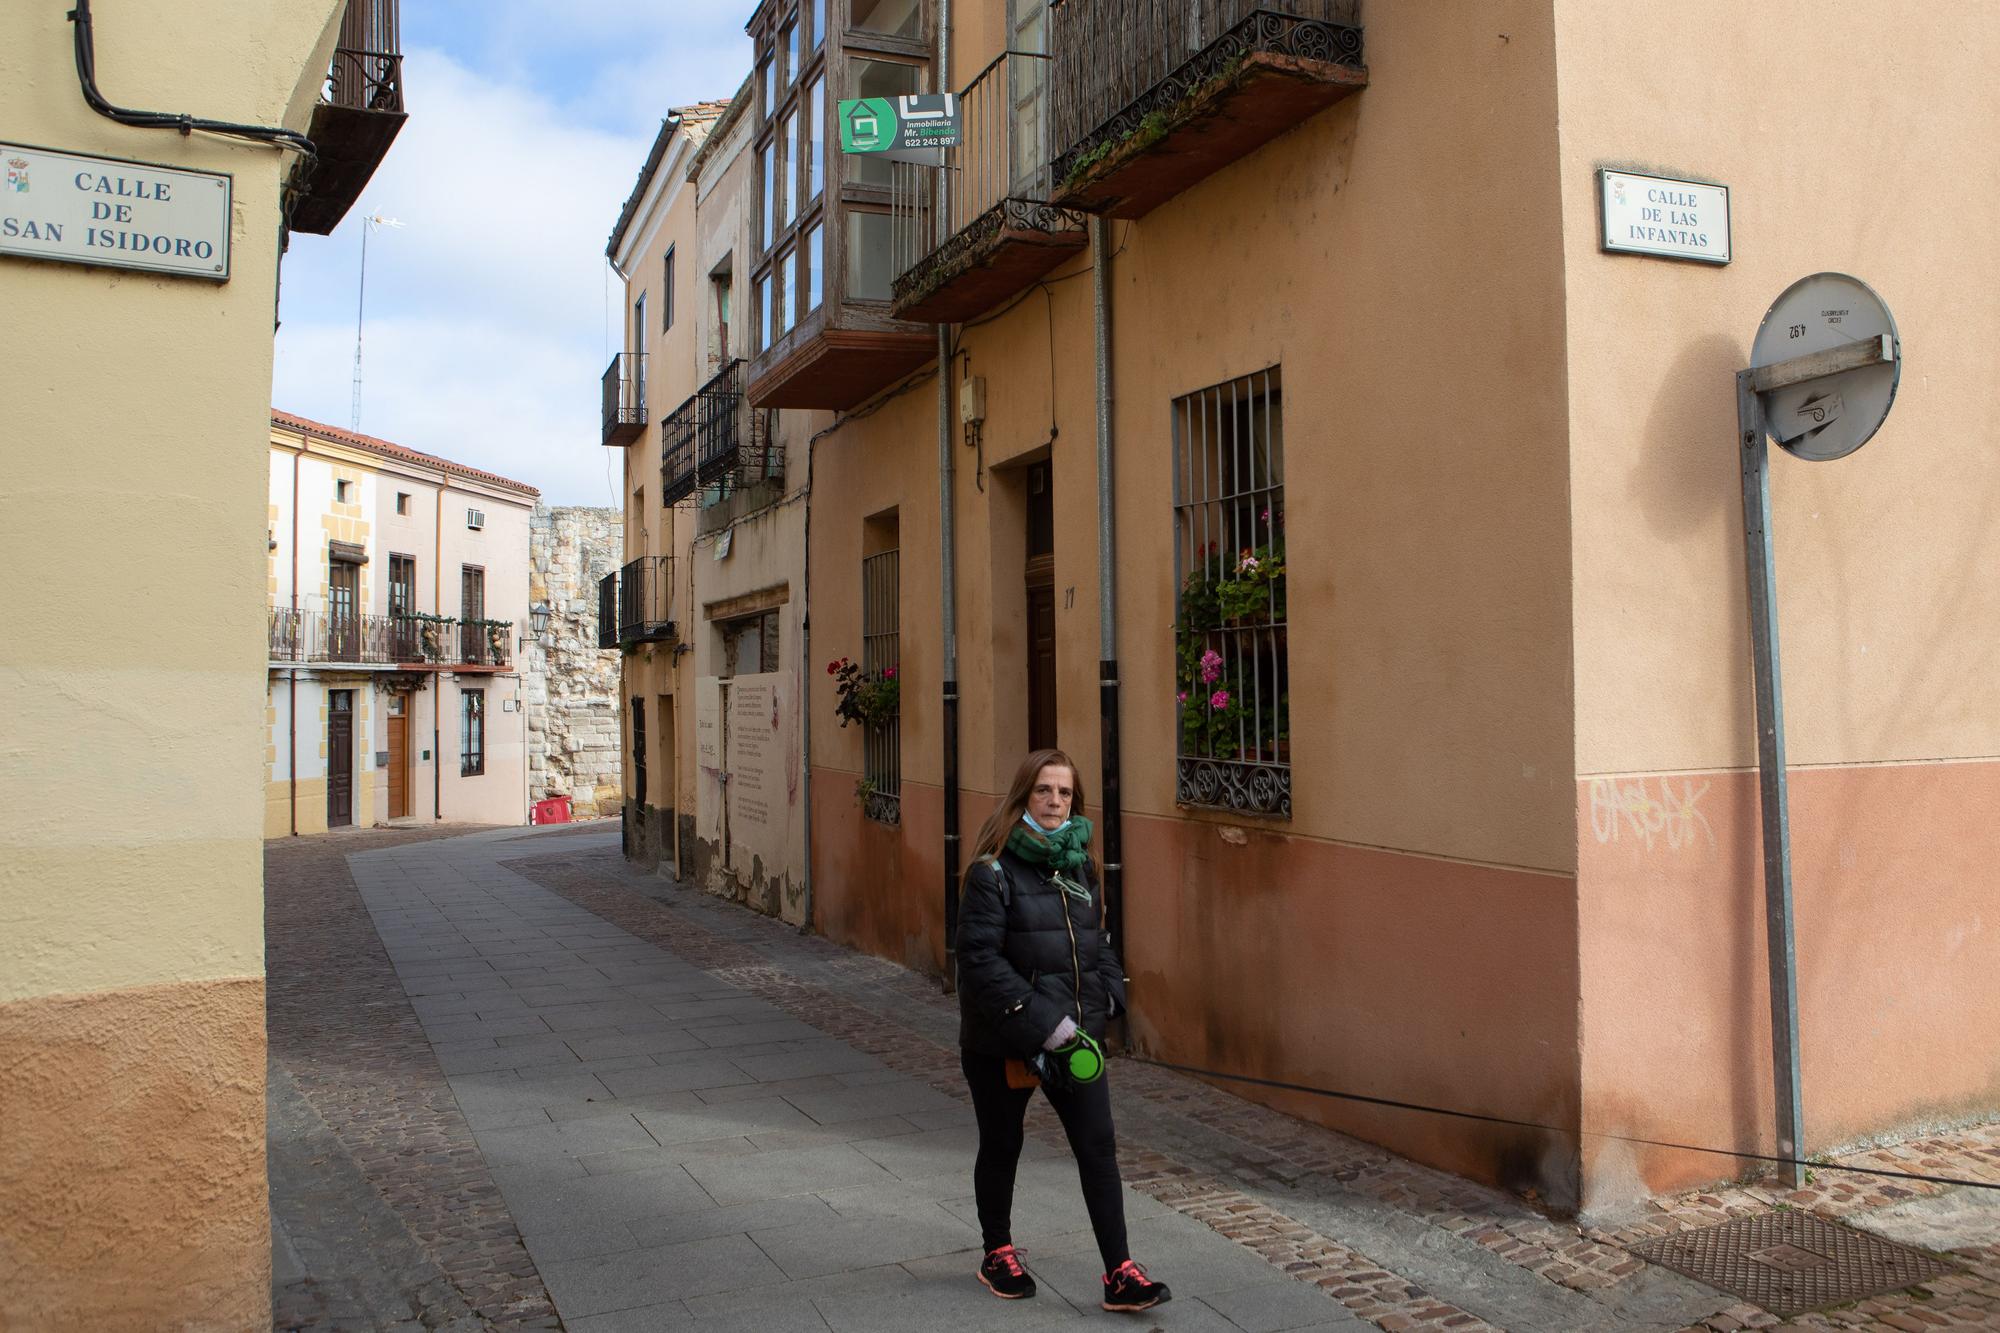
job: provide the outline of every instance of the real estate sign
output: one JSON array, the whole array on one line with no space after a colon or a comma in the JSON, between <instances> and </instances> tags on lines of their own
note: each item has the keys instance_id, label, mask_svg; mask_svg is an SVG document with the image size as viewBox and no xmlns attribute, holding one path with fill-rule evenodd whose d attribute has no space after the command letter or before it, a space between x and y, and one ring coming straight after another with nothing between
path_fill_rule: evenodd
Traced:
<instances>
[{"instance_id":1,"label":"real estate sign","mask_svg":"<svg viewBox=\"0 0 2000 1333\"><path fill-rule=\"evenodd\" d=\"M836 107L842 151L847 153L896 155L900 153L956 147L960 139L960 126L956 95L949 94L922 94L893 97L841 100Z\"/></svg>"},{"instance_id":2,"label":"real estate sign","mask_svg":"<svg viewBox=\"0 0 2000 1333\"><path fill-rule=\"evenodd\" d=\"M228 279L232 189L230 176L4 143L0 146L0 254L60 262L128 268L221 281Z\"/></svg>"}]
</instances>

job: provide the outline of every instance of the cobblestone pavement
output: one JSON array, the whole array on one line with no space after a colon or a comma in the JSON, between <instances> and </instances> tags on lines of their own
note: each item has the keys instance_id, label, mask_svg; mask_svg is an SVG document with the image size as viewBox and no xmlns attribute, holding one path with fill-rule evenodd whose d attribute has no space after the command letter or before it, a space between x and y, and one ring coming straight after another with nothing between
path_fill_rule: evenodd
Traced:
<instances>
[{"instance_id":1,"label":"cobblestone pavement","mask_svg":"<svg viewBox=\"0 0 2000 1333\"><path fill-rule=\"evenodd\" d=\"M315 874L340 881L318 913L345 943L312 941L325 972L367 953L364 979L337 982L361 1018L299 1012L312 988L294 977L280 1006L280 947L272 946L273 1060L280 1060L281 1009L308 1064L316 1033L349 1051L317 1057L342 1071L301 1092L397 1216L411 1244L382 1245L380 1220L352 1227L395 1277L372 1288L378 1309L414 1299L420 1326L447 1327L460 1315L601 1332L629 1328L979 1328L1096 1318L1092 1253L1061 1131L1038 1100L1022 1169L1018 1235L1044 1288L1033 1309L990 1301L971 1281L970 1122L956 1060L956 1005L932 981L627 867L611 824L372 848L348 841ZM1135 1249L1180 1295L1136 1327L1268 1330L1323 1327L1721 1330L1779 1325L1756 1308L1633 1258L1623 1244L1769 1207L1809 1207L1951 1255L1966 1271L1920 1290L1793 1320L1787 1328L2000 1327L2000 1223L1967 1194L1824 1172L1795 1195L1741 1189L1663 1201L1611 1231L1550 1220L1511 1196L1430 1170L1167 1071L1121 1060L1112 1073ZM2000 1128L1878 1150L1856 1161L2000 1181ZM340 1297L359 1310L371 1293L351 1281Z\"/></svg>"},{"instance_id":2,"label":"cobblestone pavement","mask_svg":"<svg viewBox=\"0 0 2000 1333\"><path fill-rule=\"evenodd\" d=\"M1242 1100L1205 1083L1123 1061L1114 1067L1122 1162L1129 1185L1208 1225L1297 1278L1328 1291L1354 1314L1391 1331L1427 1327L1537 1329L1933 1328L2000 1328L2000 1197L1822 1170L1804 1191L1743 1188L1660 1200L1616 1228L1586 1227L1546 1217L1514 1198ZM956 1097L955 1004L932 981L627 868L613 847L517 862L515 868L644 938L655 939L820 1025L883 1059ZM1925 1288L1784 1321L1633 1257L1624 1244L1782 1206L1811 1209L1947 1255L1966 1270ZM1841 1163L2000 1182L2000 1127L1991 1125L1842 1158ZM1962 1199L1967 1213L1943 1230L1896 1224L1891 1215L1928 1196ZM1052 1119L1043 1115L1039 1129L1049 1143L1061 1142Z\"/></svg>"},{"instance_id":3,"label":"cobblestone pavement","mask_svg":"<svg viewBox=\"0 0 2000 1333\"><path fill-rule=\"evenodd\" d=\"M412 829L364 830L269 842L266 846L266 949L274 1247L274 1326L281 1329L450 1328L482 1323L529 1329L560 1325L347 869L347 856L463 835L475 827L461 824Z\"/></svg>"}]
</instances>

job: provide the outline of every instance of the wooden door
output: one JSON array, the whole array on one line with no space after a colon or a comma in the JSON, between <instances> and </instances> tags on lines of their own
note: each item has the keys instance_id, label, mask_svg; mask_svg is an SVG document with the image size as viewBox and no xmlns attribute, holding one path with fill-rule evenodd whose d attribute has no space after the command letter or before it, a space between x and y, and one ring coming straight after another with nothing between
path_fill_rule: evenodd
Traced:
<instances>
[{"instance_id":1,"label":"wooden door","mask_svg":"<svg viewBox=\"0 0 2000 1333\"><path fill-rule=\"evenodd\" d=\"M328 654L329 660L350 662L360 660L360 623L357 591L359 566L345 561L333 561L329 566L328 627L329 637Z\"/></svg>"},{"instance_id":2,"label":"wooden door","mask_svg":"<svg viewBox=\"0 0 2000 1333\"><path fill-rule=\"evenodd\" d=\"M388 786L388 817L392 819L408 817L407 750L407 719L406 696L395 693L389 697L389 709L387 722Z\"/></svg>"},{"instance_id":3,"label":"wooden door","mask_svg":"<svg viewBox=\"0 0 2000 1333\"><path fill-rule=\"evenodd\" d=\"M1029 729L1029 749L1055 748L1057 743L1055 599L1053 586L1027 588Z\"/></svg>"},{"instance_id":4,"label":"wooden door","mask_svg":"<svg viewBox=\"0 0 2000 1333\"><path fill-rule=\"evenodd\" d=\"M327 798L327 823L329 828L346 827L353 823L353 690L331 690L329 695Z\"/></svg>"}]
</instances>

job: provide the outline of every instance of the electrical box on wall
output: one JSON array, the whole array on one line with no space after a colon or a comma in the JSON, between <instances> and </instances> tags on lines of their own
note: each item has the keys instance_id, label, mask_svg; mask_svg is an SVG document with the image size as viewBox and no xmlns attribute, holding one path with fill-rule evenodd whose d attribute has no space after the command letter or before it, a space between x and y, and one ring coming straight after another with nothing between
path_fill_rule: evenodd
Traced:
<instances>
[{"instance_id":1,"label":"electrical box on wall","mask_svg":"<svg viewBox=\"0 0 2000 1333\"><path fill-rule=\"evenodd\" d=\"M983 376L971 376L960 385L959 406L961 424L966 425L982 423L986 414L986 386Z\"/></svg>"}]
</instances>

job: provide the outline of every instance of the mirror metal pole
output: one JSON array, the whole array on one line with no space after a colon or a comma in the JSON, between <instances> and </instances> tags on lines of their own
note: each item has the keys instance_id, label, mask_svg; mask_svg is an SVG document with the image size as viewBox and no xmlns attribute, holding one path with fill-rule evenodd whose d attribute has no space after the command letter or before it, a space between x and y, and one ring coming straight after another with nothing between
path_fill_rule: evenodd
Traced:
<instances>
[{"instance_id":1,"label":"mirror metal pole","mask_svg":"<svg viewBox=\"0 0 2000 1333\"><path fill-rule=\"evenodd\" d=\"M1762 402L1753 384L1754 371L1742 371L1737 378L1747 580L1758 736L1758 754L1777 1139L1776 1154L1792 1162L1779 1170L1795 1189L1802 1185L1802 1111L1791 849L1788 810L1788 790L1771 516L1769 447Z\"/></svg>"}]
</instances>

